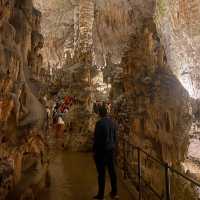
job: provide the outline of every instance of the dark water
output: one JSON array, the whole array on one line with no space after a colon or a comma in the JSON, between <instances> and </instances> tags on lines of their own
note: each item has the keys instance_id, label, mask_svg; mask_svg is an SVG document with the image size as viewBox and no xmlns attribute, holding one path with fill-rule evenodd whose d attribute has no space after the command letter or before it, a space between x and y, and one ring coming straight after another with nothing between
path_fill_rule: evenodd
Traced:
<instances>
[{"instance_id":1,"label":"dark water","mask_svg":"<svg viewBox=\"0 0 200 200\"><path fill-rule=\"evenodd\" d=\"M77 153L58 151L54 156L51 162L50 169L51 180L51 184L50 188L44 190L41 194L39 199L42 200L92 200L92 197L96 194L97 190L97 178L95 166L91 154L83 153ZM130 194L127 190L125 186L119 182L119 191L120 199L126 200L130 200L132 199ZM109 180L107 177L106 195L106 199L109 199L108 195L110 190L109 184Z\"/></svg>"}]
</instances>

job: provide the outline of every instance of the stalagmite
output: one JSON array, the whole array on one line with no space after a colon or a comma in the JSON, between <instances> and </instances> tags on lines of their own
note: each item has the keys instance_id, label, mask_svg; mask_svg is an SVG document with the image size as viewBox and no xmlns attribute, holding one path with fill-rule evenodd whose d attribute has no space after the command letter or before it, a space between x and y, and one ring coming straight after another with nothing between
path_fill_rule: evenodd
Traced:
<instances>
[{"instance_id":1,"label":"stalagmite","mask_svg":"<svg viewBox=\"0 0 200 200\"><path fill-rule=\"evenodd\" d=\"M91 93L91 79L92 55L92 35L94 16L94 5L95 5L93 0L84 0L80 1L79 8L79 20L78 18L79 26L79 34L77 42L75 46L73 61L74 64L70 67L75 69L71 73L71 85L69 90L69 94L76 97L79 101L79 105L75 106L69 113L67 119L67 124L71 124L72 128L70 131L70 135L66 140L66 144L69 148L86 150L91 147L91 143L92 131L93 125L91 128L92 120L92 106L91 102L92 98Z\"/></svg>"}]
</instances>

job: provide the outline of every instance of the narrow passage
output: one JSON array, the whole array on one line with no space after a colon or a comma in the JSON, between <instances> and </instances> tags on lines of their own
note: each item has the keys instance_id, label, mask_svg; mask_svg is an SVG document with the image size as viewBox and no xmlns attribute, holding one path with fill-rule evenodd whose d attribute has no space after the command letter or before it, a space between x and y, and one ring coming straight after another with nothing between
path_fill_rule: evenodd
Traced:
<instances>
[{"instance_id":1,"label":"narrow passage","mask_svg":"<svg viewBox=\"0 0 200 200\"><path fill-rule=\"evenodd\" d=\"M92 197L96 194L97 190L97 177L95 165L92 158L92 155L88 153L79 153L63 151L59 151L54 155L54 159L52 159L50 166L51 184L50 188L44 189L40 195L39 200L92 200ZM133 199L131 195L127 189L125 185L123 185L119 180L119 191L120 199L129 200ZM109 197L110 187L110 183L107 175L106 195L104 199L110 199Z\"/></svg>"}]
</instances>

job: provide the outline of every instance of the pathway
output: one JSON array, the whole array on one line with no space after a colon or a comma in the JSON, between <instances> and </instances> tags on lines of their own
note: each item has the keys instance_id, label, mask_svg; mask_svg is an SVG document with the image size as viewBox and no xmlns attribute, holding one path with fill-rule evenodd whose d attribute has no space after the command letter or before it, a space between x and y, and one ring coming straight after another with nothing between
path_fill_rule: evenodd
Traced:
<instances>
[{"instance_id":1,"label":"pathway","mask_svg":"<svg viewBox=\"0 0 200 200\"><path fill-rule=\"evenodd\" d=\"M92 197L96 194L97 190L97 176L95 166L91 154L87 153L77 153L71 152L61 151L56 153L56 154L51 162L50 169L51 180L51 184L50 188L44 190L40 196L38 200L92 200ZM119 181L119 191L120 199L129 200L133 199L125 186ZM107 176L106 195L106 199L110 199L108 194L110 190L108 177Z\"/></svg>"}]
</instances>

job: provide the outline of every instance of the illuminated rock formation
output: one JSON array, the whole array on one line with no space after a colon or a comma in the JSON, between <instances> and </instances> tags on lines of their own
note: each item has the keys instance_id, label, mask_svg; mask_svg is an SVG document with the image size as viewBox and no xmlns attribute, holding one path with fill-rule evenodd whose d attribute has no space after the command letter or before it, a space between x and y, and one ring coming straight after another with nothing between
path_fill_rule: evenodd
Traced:
<instances>
[{"instance_id":1,"label":"illuminated rock formation","mask_svg":"<svg viewBox=\"0 0 200 200\"><path fill-rule=\"evenodd\" d=\"M118 122L120 134L155 157L182 171L182 165L187 155L189 140L189 133L191 126L191 114L197 120L199 113L199 101L190 97L199 98L199 21L200 13L198 0L105 0L71 0L67 1L59 0L33 0L37 7L42 9L45 17L42 21L40 11L34 8L31 0L16 0L10 1L2 0L0 10L0 89L1 95L0 108L1 134L2 142L11 140L15 144L19 135L26 134L30 127L42 128L44 117L44 111L36 96L41 96L46 93L54 93L74 96L77 101L70 110L65 119L67 134L65 146L74 150L87 150L91 148L93 127L95 119L92 114L92 102L95 98L93 80L96 72L92 66L103 70L105 84L111 84L110 98L113 102L113 114ZM164 179L159 167L144 157L147 162L142 163L142 171L145 177L160 194L164 194L164 189L161 184ZM172 175L172 187L174 199L192 199L191 193L196 194L187 184ZM43 84L45 89L42 94L38 94L34 81ZM7 171L12 175L12 164L6 159L4 166L8 166ZM187 188L184 192L180 192L183 186ZM120 154L122 161L125 154ZM146 199L150 199L147 194Z\"/></svg>"},{"instance_id":2,"label":"illuminated rock formation","mask_svg":"<svg viewBox=\"0 0 200 200\"><path fill-rule=\"evenodd\" d=\"M37 184L37 180L29 176L31 173L31 167L38 165L42 166L36 173L36 175L41 181L44 177L46 166L44 157L45 153L45 141L41 131L44 120L44 109L32 92L29 85L29 78L27 78L28 65L30 61L29 53L37 48L40 43L34 36L39 34L40 15L35 15L39 13L33 6L31 0L15 1L5 1L0 1L0 58L0 74L1 78L0 83L0 154L1 163L0 165L1 173L0 199L4 199L8 193L12 196L12 192L16 190L19 192L14 194L18 200L22 194L32 190L31 185ZM30 182L27 185L23 183L25 173L27 173L26 179ZM36 58L35 62L35 66L39 67L41 64ZM30 166L25 169L24 166L28 164ZM28 154L29 160L25 160ZM38 52L34 51L35 55ZM18 189L20 185L21 190Z\"/></svg>"}]
</instances>

